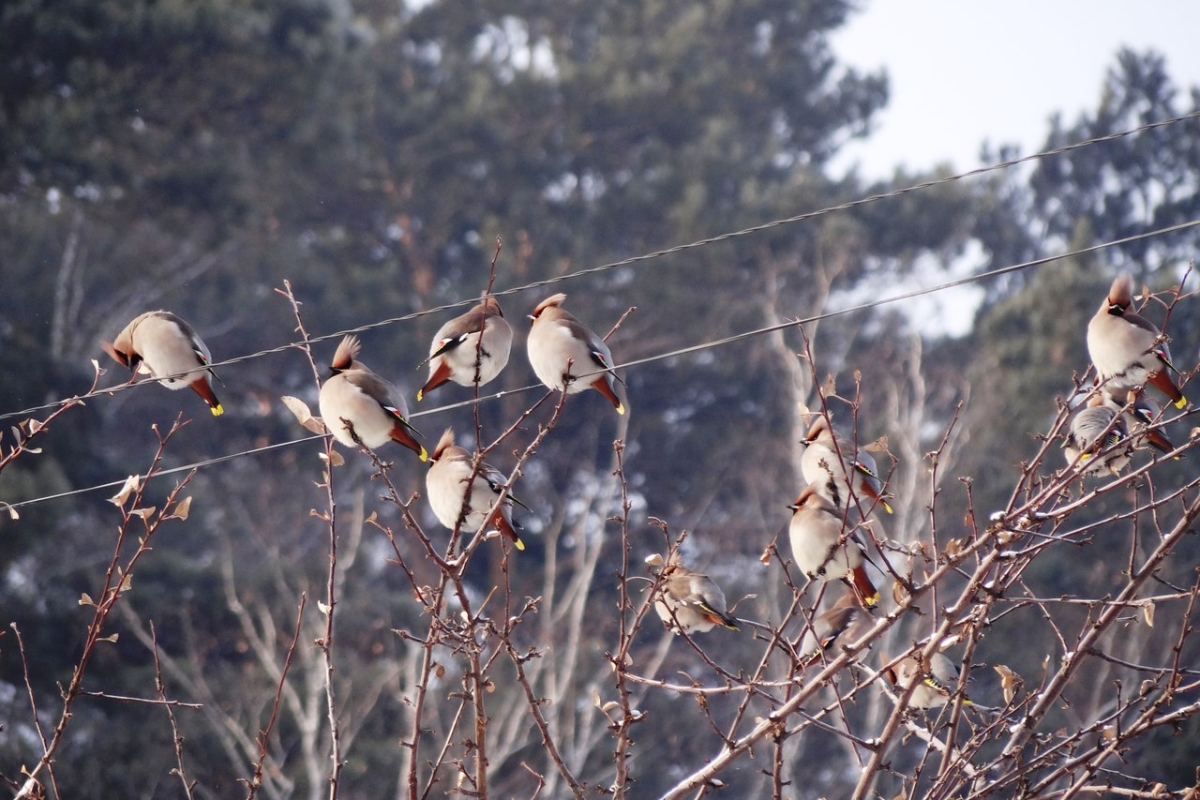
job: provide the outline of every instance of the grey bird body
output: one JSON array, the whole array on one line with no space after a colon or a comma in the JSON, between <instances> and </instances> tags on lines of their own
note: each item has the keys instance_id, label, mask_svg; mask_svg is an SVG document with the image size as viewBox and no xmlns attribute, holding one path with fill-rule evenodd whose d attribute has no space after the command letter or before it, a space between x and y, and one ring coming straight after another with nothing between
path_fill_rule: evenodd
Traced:
<instances>
[{"instance_id":1,"label":"grey bird body","mask_svg":"<svg viewBox=\"0 0 1200 800\"><path fill-rule=\"evenodd\" d=\"M909 707L924 709L938 708L946 704L957 686L959 679L959 670L952 661L943 654L934 652L929 658L927 663L923 665L917 654L910 655L885 672L886 677L901 690L906 690L915 680L917 684L909 698ZM964 697L963 704L972 704L970 700Z\"/></svg>"},{"instance_id":2,"label":"grey bird body","mask_svg":"<svg viewBox=\"0 0 1200 800\"><path fill-rule=\"evenodd\" d=\"M1115 475L1120 473L1129 462L1134 448L1123 414L1106 402L1101 394L1097 393L1090 398L1087 406L1077 411L1071 421L1063 451L1068 464L1082 463L1084 474L1098 474L1105 470Z\"/></svg>"},{"instance_id":3,"label":"grey bird body","mask_svg":"<svg viewBox=\"0 0 1200 800\"><path fill-rule=\"evenodd\" d=\"M1160 334L1158 328L1132 310L1133 284L1131 275L1123 274L1114 280L1107 296L1089 322L1087 330L1087 347L1102 387L1115 394L1149 384L1165 394L1181 409L1186 405L1186 400L1170 376L1170 355L1165 343L1158 341Z\"/></svg>"},{"instance_id":4,"label":"grey bird body","mask_svg":"<svg viewBox=\"0 0 1200 800\"><path fill-rule=\"evenodd\" d=\"M452 530L457 526L465 533L472 534L484 527L485 522L513 541L518 549L524 549L512 517L514 498L510 491L497 506L506 481L504 474L485 462L475 469L473 455L465 449L454 444L453 429L446 429L430 457L431 463L426 479L427 494L431 508L441 524Z\"/></svg>"},{"instance_id":5,"label":"grey bird body","mask_svg":"<svg viewBox=\"0 0 1200 800\"><path fill-rule=\"evenodd\" d=\"M845 508L853 496L866 510L877 501L889 514L892 510L882 496L883 488L877 474L874 459L864 451L848 452L846 442L836 442L827 419L819 415L804 440L805 448L801 458L801 470L806 483L815 487L820 494L837 508Z\"/></svg>"},{"instance_id":6,"label":"grey bird body","mask_svg":"<svg viewBox=\"0 0 1200 800\"><path fill-rule=\"evenodd\" d=\"M408 409L401 392L362 363L355 360L360 347L356 336L347 336L340 343L332 363L332 374L321 387L318 403L323 422L336 440L348 447L357 447L349 427L363 444L374 450L389 441L395 441L414 451L423 462L428 457L425 449L415 437L415 431L407 421Z\"/></svg>"},{"instance_id":7,"label":"grey bird body","mask_svg":"<svg viewBox=\"0 0 1200 800\"><path fill-rule=\"evenodd\" d=\"M737 621L728 615L725 595L722 589L707 575L688 569L674 559L662 569L663 582L654 602L655 611L668 629L689 633L706 632L719 625L731 629L738 629Z\"/></svg>"},{"instance_id":8,"label":"grey bird body","mask_svg":"<svg viewBox=\"0 0 1200 800\"><path fill-rule=\"evenodd\" d=\"M794 512L789 527L789 537L795 563L800 570L811 579L831 580L846 580L854 589L869 608L878 602L879 594L865 570L865 549L852 531L845 535L844 515L810 483L789 507Z\"/></svg>"},{"instance_id":9,"label":"grey bird body","mask_svg":"<svg viewBox=\"0 0 1200 800\"><path fill-rule=\"evenodd\" d=\"M214 416L222 414L224 410L212 389L211 353L192 327L181 318L170 312L160 310L140 314L124 328L113 343L101 342L102 348L115 360L132 370L147 373L168 389L175 390L190 387L208 404Z\"/></svg>"},{"instance_id":10,"label":"grey bird body","mask_svg":"<svg viewBox=\"0 0 1200 800\"><path fill-rule=\"evenodd\" d=\"M839 644L857 642L870 628L873 622L870 614L862 605L856 593L851 591L842 595L834 605L813 619L812 624L806 627L797 648L803 666L807 666L821 659L823 654L828 653L825 657L831 659L841 654L835 649Z\"/></svg>"},{"instance_id":11,"label":"grey bird body","mask_svg":"<svg viewBox=\"0 0 1200 800\"><path fill-rule=\"evenodd\" d=\"M626 413L621 384L612 371L598 372L613 366L612 354L606 342L559 306L567 297L561 293L543 300L532 313L533 321L527 342L528 356L532 368L541 382L549 388L570 395L592 388L604 395L621 414Z\"/></svg>"},{"instance_id":12,"label":"grey bird body","mask_svg":"<svg viewBox=\"0 0 1200 800\"><path fill-rule=\"evenodd\" d=\"M508 362L513 334L496 299L489 297L469 311L445 323L436 333L429 351L429 379L416 395L419 402L431 391L449 381L462 386L473 386L478 371L479 386L486 384L498 376Z\"/></svg>"}]
</instances>

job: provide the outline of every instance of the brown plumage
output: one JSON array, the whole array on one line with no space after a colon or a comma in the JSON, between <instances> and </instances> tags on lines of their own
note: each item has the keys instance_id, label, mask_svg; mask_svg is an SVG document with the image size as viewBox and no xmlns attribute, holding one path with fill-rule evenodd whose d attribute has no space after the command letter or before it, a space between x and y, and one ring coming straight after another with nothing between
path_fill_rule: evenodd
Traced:
<instances>
[{"instance_id":1,"label":"brown plumage","mask_svg":"<svg viewBox=\"0 0 1200 800\"><path fill-rule=\"evenodd\" d=\"M801 470L806 483L815 486L817 491L839 509L852 503L851 495L866 508L877 502L890 514L893 510L883 497L882 483L877 475L875 462L870 455L860 450L854 453L848 452L849 443L836 442L828 421L824 416L817 416L804 440L805 449L801 459Z\"/></svg>"},{"instance_id":2,"label":"brown plumage","mask_svg":"<svg viewBox=\"0 0 1200 800\"><path fill-rule=\"evenodd\" d=\"M214 416L222 415L223 409L212 388L212 378L216 376L209 365L212 359L207 347L192 327L181 318L170 312L160 310L141 314L128 324L112 343L101 341L101 346L110 357L129 369L148 373L162 385L174 390L190 387L207 403Z\"/></svg>"},{"instance_id":3,"label":"brown plumage","mask_svg":"<svg viewBox=\"0 0 1200 800\"><path fill-rule=\"evenodd\" d=\"M797 649L802 662L801 666L806 667L825 657L832 659L841 653L835 652L822 656L837 645L856 642L871 628L872 620L868 610L863 607L856 591L846 591L834 605L819 615L806 627Z\"/></svg>"},{"instance_id":4,"label":"brown plumage","mask_svg":"<svg viewBox=\"0 0 1200 800\"><path fill-rule=\"evenodd\" d=\"M484 527L485 522L511 540L518 550L524 550L524 545L516 531L519 527L512 518L513 505L516 500L510 492L497 504L506 482L504 474L485 462L475 469L473 454L455 444L453 429L448 428L443 434L430 458L431 463L426 480L428 499L434 514L443 525L452 530L458 527L465 533L473 533Z\"/></svg>"},{"instance_id":5,"label":"brown plumage","mask_svg":"<svg viewBox=\"0 0 1200 800\"><path fill-rule=\"evenodd\" d=\"M508 363L513 334L496 299L490 296L467 312L446 322L435 335L426 361L429 365L429 378L417 394L418 403L428 393L449 381L464 386L473 386L477 372L480 386L494 379Z\"/></svg>"},{"instance_id":6,"label":"brown plumage","mask_svg":"<svg viewBox=\"0 0 1200 800\"><path fill-rule=\"evenodd\" d=\"M852 586L867 607L873 607L879 602L879 593L864 568L866 550L852 529L846 531L842 514L812 485L808 485L789 507L793 512L789 529L789 537L796 566L810 579L833 580L845 580Z\"/></svg>"},{"instance_id":7,"label":"brown plumage","mask_svg":"<svg viewBox=\"0 0 1200 800\"><path fill-rule=\"evenodd\" d=\"M374 449L389 441L395 441L417 453L422 462L428 459L428 454L415 436L416 432L407 421L408 409L401 393L392 385L356 359L360 346L357 337L350 335L341 340L331 365L331 375L321 387L319 398L320 411L326 427L337 440L347 447L356 447L350 428L367 447Z\"/></svg>"},{"instance_id":8,"label":"brown plumage","mask_svg":"<svg viewBox=\"0 0 1200 800\"><path fill-rule=\"evenodd\" d=\"M723 590L707 575L683 567L676 552L661 570L663 581L655 597L654 606L657 614L668 629L689 633L706 632L717 626L735 630L739 627L736 620L727 613L726 599ZM662 566L661 556L653 556L646 560L653 567Z\"/></svg>"},{"instance_id":9,"label":"brown plumage","mask_svg":"<svg viewBox=\"0 0 1200 800\"><path fill-rule=\"evenodd\" d=\"M531 314L533 321L527 342L527 350L530 363L539 380L550 389L572 394L591 388L597 390L611 402L619 414L625 414L626 406L623 397L623 387L615 373L608 369L614 364L611 352L605 341L560 307L567 295L560 293L544 299Z\"/></svg>"},{"instance_id":10,"label":"brown plumage","mask_svg":"<svg viewBox=\"0 0 1200 800\"><path fill-rule=\"evenodd\" d=\"M1086 345L1103 387L1115 394L1149 384L1165 394L1180 408L1186 407L1186 399L1170 375L1174 368L1170 361L1170 354L1165 342L1159 341L1160 333L1157 327L1131 309L1133 297L1133 280L1129 274L1121 274L1112 284L1107 296L1088 324Z\"/></svg>"}]
</instances>

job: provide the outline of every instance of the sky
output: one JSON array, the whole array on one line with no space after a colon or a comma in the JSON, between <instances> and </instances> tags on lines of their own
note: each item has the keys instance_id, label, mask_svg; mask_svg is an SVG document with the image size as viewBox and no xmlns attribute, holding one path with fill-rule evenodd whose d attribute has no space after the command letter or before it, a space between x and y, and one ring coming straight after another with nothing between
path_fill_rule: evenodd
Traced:
<instances>
[{"instance_id":1,"label":"sky","mask_svg":"<svg viewBox=\"0 0 1200 800\"><path fill-rule=\"evenodd\" d=\"M1157 0L1143 4L1127 0L1010 0L1001 4L962 0L863 0L861 10L829 40L835 53L843 62L869 71L884 66L890 77L890 100L870 138L847 145L832 166L835 174L857 163L863 178L887 178L900 163L921 170L947 161L961 172L978 166L981 143L1018 143L1023 154L1036 152L1045 139L1051 114L1062 111L1067 122L1097 105L1106 73L1123 45L1142 51L1152 48L1166 56L1167 72L1180 90L1200 85L1200 0Z\"/></svg>"}]
</instances>

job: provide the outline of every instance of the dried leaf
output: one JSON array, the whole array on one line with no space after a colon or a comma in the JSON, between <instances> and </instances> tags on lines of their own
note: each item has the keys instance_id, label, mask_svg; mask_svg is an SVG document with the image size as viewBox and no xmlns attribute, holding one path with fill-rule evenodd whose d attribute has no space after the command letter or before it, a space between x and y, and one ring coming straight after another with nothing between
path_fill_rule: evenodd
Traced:
<instances>
[{"instance_id":1,"label":"dried leaf","mask_svg":"<svg viewBox=\"0 0 1200 800\"><path fill-rule=\"evenodd\" d=\"M37 433L44 427L44 423L36 419L28 419L28 428L30 436L31 436Z\"/></svg>"},{"instance_id":2,"label":"dried leaf","mask_svg":"<svg viewBox=\"0 0 1200 800\"><path fill-rule=\"evenodd\" d=\"M910 594L904 584L900 581L894 581L892 585L892 592L893 598L897 605L902 605L908 601Z\"/></svg>"},{"instance_id":3,"label":"dried leaf","mask_svg":"<svg viewBox=\"0 0 1200 800\"><path fill-rule=\"evenodd\" d=\"M372 511L363 521L367 524L373 524L377 521L378 515L376 511Z\"/></svg>"},{"instance_id":4,"label":"dried leaf","mask_svg":"<svg viewBox=\"0 0 1200 800\"><path fill-rule=\"evenodd\" d=\"M1139 696L1144 697L1156 688L1156 683L1150 679L1146 679L1140 684Z\"/></svg>"},{"instance_id":5,"label":"dried leaf","mask_svg":"<svg viewBox=\"0 0 1200 800\"><path fill-rule=\"evenodd\" d=\"M609 701L599 706L601 711L607 714L610 711L614 709L619 707L620 704L616 701Z\"/></svg>"},{"instance_id":6,"label":"dried leaf","mask_svg":"<svg viewBox=\"0 0 1200 800\"><path fill-rule=\"evenodd\" d=\"M1001 676L1001 685L1006 704L1011 704L1017 693L1023 685L1023 679L1014 671L1010 668L1004 665L995 665L994 670Z\"/></svg>"},{"instance_id":7,"label":"dried leaf","mask_svg":"<svg viewBox=\"0 0 1200 800\"><path fill-rule=\"evenodd\" d=\"M96 641L101 641L105 642L116 643L119 638L119 633L114 633L106 637L98 637Z\"/></svg>"},{"instance_id":8,"label":"dried leaf","mask_svg":"<svg viewBox=\"0 0 1200 800\"><path fill-rule=\"evenodd\" d=\"M332 466L339 467L345 464L344 458L342 456L337 450L330 450L329 462Z\"/></svg>"},{"instance_id":9,"label":"dried leaf","mask_svg":"<svg viewBox=\"0 0 1200 800\"><path fill-rule=\"evenodd\" d=\"M125 573L122 578L120 583L117 588L116 593L121 594L132 589L132 573Z\"/></svg>"},{"instance_id":10,"label":"dried leaf","mask_svg":"<svg viewBox=\"0 0 1200 800\"><path fill-rule=\"evenodd\" d=\"M759 560L761 564L765 565L769 565L771 560L771 548L767 547L760 556Z\"/></svg>"},{"instance_id":11,"label":"dried leaf","mask_svg":"<svg viewBox=\"0 0 1200 800\"><path fill-rule=\"evenodd\" d=\"M1117 729L1115 725L1108 725L1103 728L1101 732L1101 738L1104 744L1111 744L1117 740Z\"/></svg>"},{"instance_id":12,"label":"dried leaf","mask_svg":"<svg viewBox=\"0 0 1200 800\"><path fill-rule=\"evenodd\" d=\"M192 501L192 496L189 495L177 503L171 515L181 520L185 520L188 518Z\"/></svg>"},{"instance_id":13,"label":"dried leaf","mask_svg":"<svg viewBox=\"0 0 1200 800\"><path fill-rule=\"evenodd\" d=\"M325 426L319 418L314 417L306 403L298 398L291 396L282 396L281 401L296 418L299 423L306 429L315 434L322 436L325 432Z\"/></svg>"},{"instance_id":14,"label":"dried leaf","mask_svg":"<svg viewBox=\"0 0 1200 800\"><path fill-rule=\"evenodd\" d=\"M18 520L20 516L16 509L8 503L0 501L0 507L6 509L11 520Z\"/></svg>"},{"instance_id":15,"label":"dried leaf","mask_svg":"<svg viewBox=\"0 0 1200 800\"><path fill-rule=\"evenodd\" d=\"M1143 617L1147 625L1152 628L1154 627L1154 617L1155 605L1153 601L1145 601L1141 607Z\"/></svg>"},{"instance_id":16,"label":"dried leaf","mask_svg":"<svg viewBox=\"0 0 1200 800\"><path fill-rule=\"evenodd\" d=\"M318 600L317 604L319 610L321 614L328 616L332 607L322 601Z\"/></svg>"},{"instance_id":17,"label":"dried leaf","mask_svg":"<svg viewBox=\"0 0 1200 800\"><path fill-rule=\"evenodd\" d=\"M108 500L118 507L122 507L132 494L137 491L141 484L140 476L136 475L130 475L121 489L116 495Z\"/></svg>"},{"instance_id":18,"label":"dried leaf","mask_svg":"<svg viewBox=\"0 0 1200 800\"><path fill-rule=\"evenodd\" d=\"M956 558L962 551L962 540L957 538L948 541L943 552L948 558Z\"/></svg>"},{"instance_id":19,"label":"dried leaf","mask_svg":"<svg viewBox=\"0 0 1200 800\"><path fill-rule=\"evenodd\" d=\"M885 434L879 437L875 440L861 447L861 449L870 452L887 453L889 446L889 437Z\"/></svg>"},{"instance_id":20,"label":"dried leaf","mask_svg":"<svg viewBox=\"0 0 1200 800\"><path fill-rule=\"evenodd\" d=\"M600 695L597 689L593 688L592 693L592 698L594 706L599 709L602 708L603 703Z\"/></svg>"},{"instance_id":21,"label":"dried leaf","mask_svg":"<svg viewBox=\"0 0 1200 800\"><path fill-rule=\"evenodd\" d=\"M485 682L483 687L486 693L492 693L495 691L496 687L495 683L489 679L485 681Z\"/></svg>"},{"instance_id":22,"label":"dried leaf","mask_svg":"<svg viewBox=\"0 0 1200 800\"><path fill-rule=\"evenodd\" d=\"M88 606L95 607L95 603L88 593L83 593L78 601L78 605L83 606Z\"/></svg>"},{"instance_id":23,"label":"dried leaf","mask_svg":"<svg viewBox=\"0 0 1200 800\"><path fill-rule=\"evenodd\" d=\"M435 663L433 671L436 677L440 679L445 677L446 670L445 666L439 663Z\"/></svg>"},{"instance_id":24,"label":"dried leaf","mask_svg":"<svg viewBox=\"0 0 1200 800\"><path fill-rule=\"evenodd\" d=\"M144 521L148 521L155 512L157 507L151 506L135 509L130 512L131 516L135 515L141 517Z\"/></svg>"},{"instance_id":25,"label":"dried leaf","mask_svg":"<svg viewBox=\"0 0 1200 800\"><path fill-rule=\"evenodd\" d=\"M836 382L833 373L829 373L823 386L822 393L825 397L828 397L836 395Z\"/></svg>"}]
</instances>

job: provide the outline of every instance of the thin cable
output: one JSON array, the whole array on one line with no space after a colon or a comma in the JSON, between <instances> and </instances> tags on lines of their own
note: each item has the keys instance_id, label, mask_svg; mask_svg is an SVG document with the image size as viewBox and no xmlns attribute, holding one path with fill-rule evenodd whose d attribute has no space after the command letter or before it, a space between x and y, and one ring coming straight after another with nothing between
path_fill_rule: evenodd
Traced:
<instances>
[{"instance_id":1,"label":"thin cable","mask_svg":"<svg viewBox=\"0 0 1200 800\"><path fill-rule=\"evenodd\" d=\"M841 316L942 291L1039 266L1055 261L1084 255L1104 249L1200 226L1200 218L1190 221L1054 255L1031 260L966 277L837 310L760 328L616 365L613 370L629 368L718 347L760 335ZM319 434L242 451L162 471L142 478L155 477L202 468L245 456L322 439ZM10 508L18 508L46 501L122 486L125 480L116 481L8 504ZM479 396L478 402L488 401L545 387L539 383ZM410 414L411 419L472 405L477 400L471 399Z\"/></svg>"},{"instance_id":2,"label":"thin cable","mask_svg":"<svg viewBox=\"0 0 1200 800\"><path fill-rule=\"evenodd\" d=\"M810 220L841 211L1004 169L1182 122L1200 118L1200 109L1187 114L1147 123L1138 127L1091 138L964 172L869 196L793 216L631 257L551 278L531 282L517 287L493 292L493 296L502 297L631 265L769 230L778 227ZM478 302L478 298L471 298L396 317L392 317L336 332L312 337L308 343L317 343L455 309ZM155 381L145 381L136 383L125 383L23 410L0 414L0 421L15 417L24 417L37 412L56 408L66 403L123 391ZM211 363L213 368L239 363L301 347L303 342L290 343Z\"/></svg>"}]
</instances>

